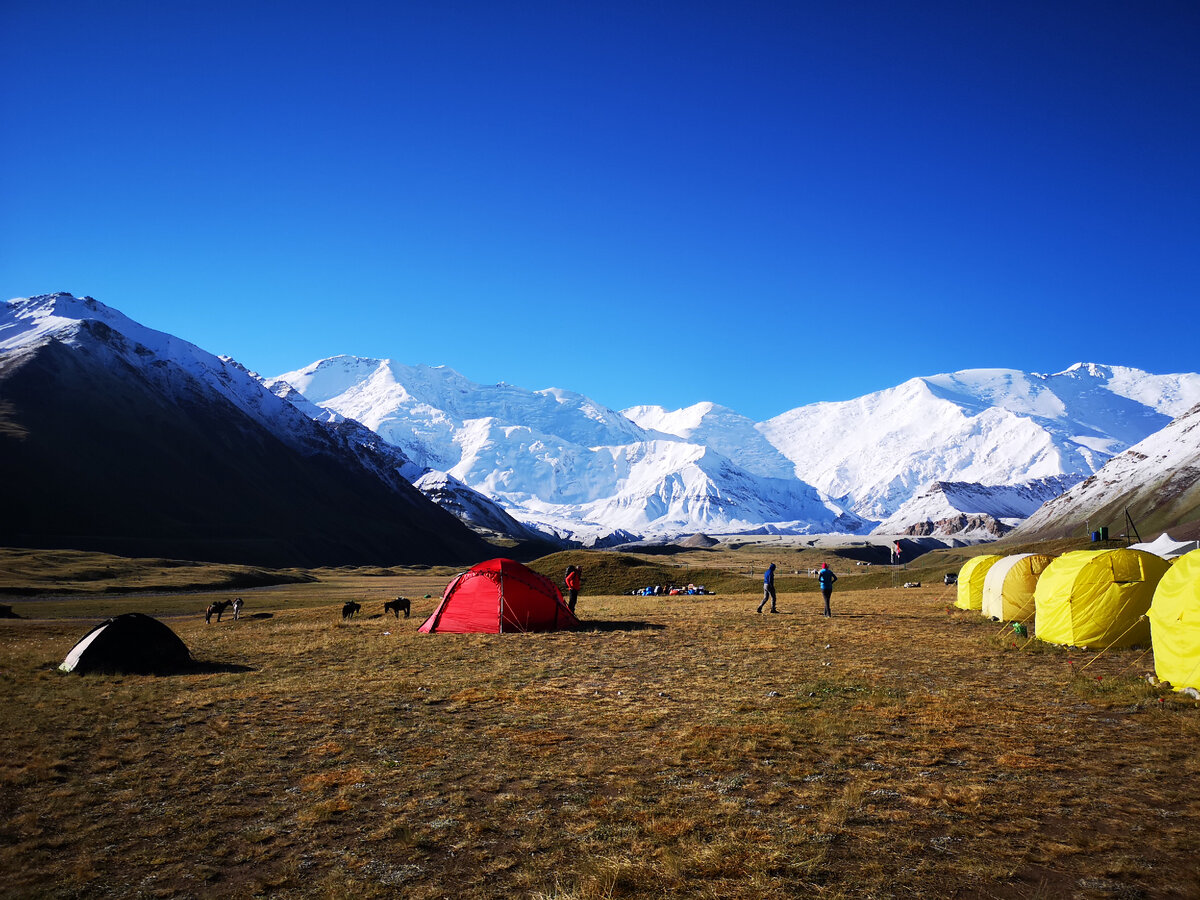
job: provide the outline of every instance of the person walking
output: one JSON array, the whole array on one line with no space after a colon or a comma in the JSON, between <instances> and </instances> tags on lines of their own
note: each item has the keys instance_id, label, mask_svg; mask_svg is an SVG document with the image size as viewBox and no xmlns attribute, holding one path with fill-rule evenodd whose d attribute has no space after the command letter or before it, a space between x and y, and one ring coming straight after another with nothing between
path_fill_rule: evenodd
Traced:
<instances>
[{"instance_id":1,"label":"person walking","mask_svg":"<svg viewBox=\"0 0 1200 900\"><path fill-rule=\"evenodd\" d=\"M833 583L837 581L837 577L829 567L827 563L823 563L821 568L818 573L818 578L820 589L824 599L824 616L831 617L831 596L833 589Z\"/></svg>"},{"instance_id":2,"label":"person walking","mask_svg":"<svg viewBox=\"0 0 1200 900\"><path fill-rule=\"evenodd\" d=\"M568 606L572 613L574 613L579 591L581 584L581 567L573 565L568 567L564 579L564 583L568 590Z\"/></svg>"},{"instance_id":3,"label":"person walking","mask_svg":"<svg viewBox=\"0 0 1200 900\"><path fill-rule=\"evenodd\" d=\"M762 601L756 610L760 615L769 599L771 604L770 613L777 613L776 602L776 592L774 582L774 575L776 567L776 563L771 563L764 574L764 593Z\"/></svg>"}]
</instances>

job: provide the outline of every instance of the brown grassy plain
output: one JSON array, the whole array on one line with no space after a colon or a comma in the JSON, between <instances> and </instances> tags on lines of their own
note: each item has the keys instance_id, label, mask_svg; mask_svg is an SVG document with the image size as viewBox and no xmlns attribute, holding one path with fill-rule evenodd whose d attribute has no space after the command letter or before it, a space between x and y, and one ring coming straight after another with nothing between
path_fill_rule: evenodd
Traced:
<instances>
[{"instance_id":1,"label":"brown grassy plain","mask_svg":"<svg viewBox=\"0 0 1200 900\"><path fill-rule=\"evenodd\" d=\"M780 594L781 615L757 615L753 581L740 594L664 599L583 594L583 630L550 635L426 636L415 632L448 579L440 572L393 574L326 571L317 582L238 591L248 602L241 621L204 625L207 594L152 594L105 597L63 597L14 602L21 619L0 621L0 897L526 897L562 900L626 897L1194 897L1200 894L1196 835L1200 822L1200 711L1194 702L1147 685L1152 656L1131 650L1094 656L1025 643L975 614L948 609L953 589L876 587L836 592L833 619L823 619L816 589L797 582ZM97 616L133 609L162 615L206 668L172 677L62 675L54 668ZM416 598L410 620L381 617L382 600L402 594ZM339 605L351 597L364 602L364 617L343 625Z\"/></svg>"}]
</instances>

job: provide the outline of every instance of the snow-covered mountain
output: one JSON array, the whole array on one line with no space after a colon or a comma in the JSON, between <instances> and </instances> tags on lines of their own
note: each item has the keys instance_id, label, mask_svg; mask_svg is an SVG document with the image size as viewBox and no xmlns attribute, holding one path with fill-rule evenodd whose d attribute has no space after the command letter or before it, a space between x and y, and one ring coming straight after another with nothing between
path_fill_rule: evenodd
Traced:
<instances>
[{"instance_id":1,"label":"snow-covered mountain","mask_svg":"<svg viewBox=\"0 0 1200 900\"><path fill-rule=\"evenodd\" d=\"M533 391L508 385L480 386L445 368L399 365L390 361L338 356L277 377L271 382L289 384L324 409L357 419L400 447L415 461L445 473L492 498L519 520L567 539L593 544L619 532L630 536L691 534L703 530L734 532L759 529L765 522L794 533L861 530L867 525L792 476L784 459L745 468L735 439L713 447L643 427L626 415L603 407L581 395L556 389ZM764 459L773 453L747 420L724 410L733 426L760 442ZM737 465L719 447L740 455Z\"/></svg>"},{"instance_id":2,"label":"snow-covered mountain","mask_svg":"<svg viewBox=\"0 0 1200 900\"><path fill-rule=\"evenodd\" d=\"M1043 478L1017 485L983 485L965 482L934 482L916 494L876 528L878 533L989 538L1003 534L1037 510L1043 503L1057 496L1080 480L1082 476L1072 475Z\"/></svg>"},{"instance_id":3,"label":"snow-covered mountain","mask_svg":"<svg viewBox=\"0 0 1200 900\"><path fill-rule=\"evenodd\" d=\"M989 485L1018 485L1037 478L1091 474L1115 454L1165 426L1177 414L1200 400L1200 374L1154 375L1128 368L1078 364L1056 375L1039 375L1004 369L971 370L910 380L896 387L840 403L820 403L795 409L763 423L763 433L794 463L796 475L867 518L886 520L931 481L958 481Z\"/></svg>"},{"instance_id":4,"label":"snow-covered mountain","mask_svg":"<svg viewBox=\"0 0 1200 900\"><path fill-rule=\"evenodd\" d=\"M492 500L479 492L472 489L454 477L428 468L413 480L413 485L438 506L450 512L474 530L486 536L532 543L545 542L557 536L547 532L540 532L518 521Z\"/></svg>"},{"instance_id":5,"label":"snow-covered mountain","mask_svg":"<svg viewBox=\"0 0 1200 900\"><path fill-rule=\"evenodd\" d=\"M1175 539L1200 539L1200 407L1199 403L1177 417L1166 426L1108 461L1100 470L1061 495L1048 502L1017 527L1012 535L1030 539L1085 535L1106 525L1114 536L1127 533L1129 521L1145 541L1168 528Z\"/></svg>"},{"instance_id":6,"label":"snow-covered mountain","mask_svg":"<svg viewBox=\"0 0 1200 900\"><path fill-rule=\"evenodd\" d=\"M0 469L5 475L5 501L0 508L0 544L10 546L64 546L124 553L277 565L457 561L476 559L489 547L458 520L431 503L400 474L404 454L355 422L319 422L294 404L265 390L257 377L232 360L218 358L185 341L142 326L93 299L57 294L10 301L0 309Z\"/></svg>"},{"instance_id":7,"label":"snow-covered mountain","mask_svg":"<svg viewBox=\"0 0 1200 900\"><path fill-rule=\"evenodd\" d=\"M149 330L89 298L52 295L10 302L0 317L0 382L11 395L21 384L23 406L15 419L0 401L0 436L20 435L38 415L35 394L60 418L73 416L103 438L92 452L114 466L125 464L109 445L127 447L137 438L166 457L176 454L151 427L157 414L194 447L190 458L234 467L232 454L255 448L246 458L267 467L267 445L287 448L290 461L276 469L319 463L413 505L409 482L478 531L525 539L545 534L591 544L707 533L946 532L992 534L1031 513L1040 502L1084 478L1200 401L1200 374L1156 375L1128 368L1079 363L1054 376L991 368L923 377L854 400L803 406L761 423L709 402L674 411L643 405L619 413L569 390L476 385L447 367L406 366L387 361L337 356L267 381L176 337ZM38 371L60 383L61 396L34 385ZM253 518L255 505L233 496L236 517ZM67 466L68 452L43 451ZM88 396L65 411L64 398ZM248 484L245 493L263 495L262 485ZM197 509L205 492L191 491ZM48 417L41 431L54 432Z\"/></svg>"},{"instance_id":8,"label":"snow-covered mountain","mask_svg":"<svg viewBox=\"0 0 1200 900\"><path fill-rule=\"evenodd\" d=\"M617 531L649 537L773 530L783 533L878 530L896 533L958 521L982 535L1004 530L989 523L1018 520L1125 448L1167 424L1175 413L1200 400L1200 374L1156 375L1129 368L1079 364L1052 376L1001 369L972 370L912 379L898 386L846 402L812 404L760 423L709 402L674 411L643 405L618 413L571 392L473 384L451 370L340 356L278 377L322 408L362 421L424 466L446 473L496 501L517 519L566 538L591 541Z\"/></svg>"},{"instance_id":9,"label":"snow-covered mountain","mask_svg":"<svg viewBox=\"0 0 1200 900\"><path fill-rule=\"evenodd\" d=\"M519 425L531 434L547 434L575 446L619 445L646 439L643 431L618 412L605 409L582 395L558 390L532 391L504 384L489 386L476 385L447 367L403 366L393 362L342 356L316 362L306 368L278 376L272 380L286 382L315 404L358 421L401 448L420 466L448 471L458 464L463 453L457 448L464 423L492 420L509 425Z\"/></svg>"}]
</instances>

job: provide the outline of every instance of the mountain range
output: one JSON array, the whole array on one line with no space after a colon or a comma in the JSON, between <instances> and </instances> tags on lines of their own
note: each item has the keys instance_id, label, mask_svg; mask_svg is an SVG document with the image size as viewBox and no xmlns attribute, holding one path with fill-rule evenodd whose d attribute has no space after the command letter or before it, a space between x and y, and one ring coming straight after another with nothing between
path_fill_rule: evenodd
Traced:
<instances>
[{"instance_id":1,"label":"mountain range","mask_svg":"<svg viewBox=\"0 0 1200 900\"><path fill-rule=\"evenodd\" d=\"M1200 374L1157 375L1118 366L1077 364L1058 374L1040 375L1005 369L981 369L911 379L896 387L844 402L810 404L760 423L709 402L674 411L648 405L614 412L575 392L476 385L449 369L343 356L320 361L267 382L289 385L321 409L354 418L402 449L415 464L447 474L490 498L518 520L564 539L603 544L632 537L671 538L696 533L951 533L987 539L1001 533L1138 441L1159 430L1200 399Z\"/></svg>"},{"instance_id":2,"label":"mountain range","mask_svg":"<svg viewBox=\"0 0 1200 900\"><path fill-rule=\"evenodd\" d=\"M979 369L917 378L853 400L805 405L760 423L709 402L674 411L645 405L617 412L569 390L475 384L449 369L342 355L267 379L170 335L149 330L91 298L59 294L10 301L0 313L0 465L19 476L0 526L0 544L65 546L282 564L467 560L493 550L482 538L605 546L640 540L679 540L691 534L946 533L989 540L1078 484L1079 488L1152 434L1195 447L1196 431L1167 428L1200 401L1200 374L1159 375L1117 366L1078 364L1051 376L1006 369Z\"/></svg>"}]
</instances>

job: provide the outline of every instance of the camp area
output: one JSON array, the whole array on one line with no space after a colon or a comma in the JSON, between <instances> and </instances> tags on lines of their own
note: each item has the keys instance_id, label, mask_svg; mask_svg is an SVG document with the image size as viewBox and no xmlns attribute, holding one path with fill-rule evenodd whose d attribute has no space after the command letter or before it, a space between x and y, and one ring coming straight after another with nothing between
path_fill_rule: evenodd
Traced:
<instances>
[{"instance_id":1,"label":"camp area","mask_svg":"<svg viewBox=\"0 0 1200 900\"><path fill-rule=\"evenodd\" d=\"M203 610L232 590L88 591L5 597L19 618L0 619L0 798L0 896L547 898L1188 897L1200 880L1195 837L1200 825L1200 707L1195 699L1151 684L1153 654L1120 648L1096 655L1014 637L1011 627L955 605L957 587L940 581L967 558L942 556L893 573L828 556L839 577L826 620L810 558L760 548L740 555L631 560L605 553L578 554L584 573L577 628L496 634L419 633L460 571L450 569L349 568L285 574L276 585L235 588L246 603L240 619L206 623ZM124 611L147 614L170 626L196 664L180 674L65 674L56 668L93 625ZM665 581L706 583L712 595L630 596L630 588ZM778 561L778 616L754 615L768 560ZM384 601L411 597L412 618L384 615ZM564 558L529 564L561 584ZM340 613L349 600L362 607L350 621Z\"/></svg>"}]
</instances>

